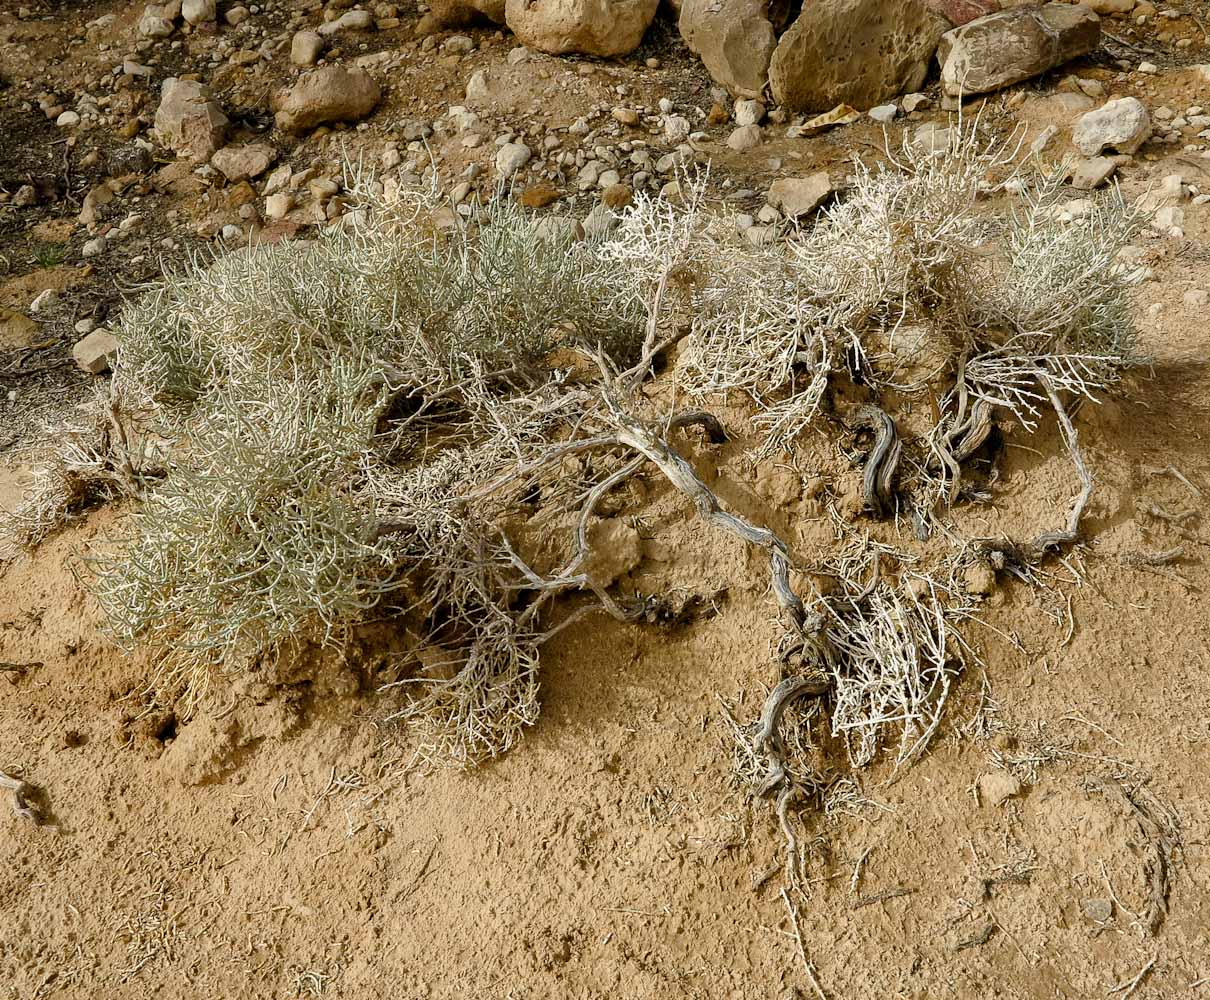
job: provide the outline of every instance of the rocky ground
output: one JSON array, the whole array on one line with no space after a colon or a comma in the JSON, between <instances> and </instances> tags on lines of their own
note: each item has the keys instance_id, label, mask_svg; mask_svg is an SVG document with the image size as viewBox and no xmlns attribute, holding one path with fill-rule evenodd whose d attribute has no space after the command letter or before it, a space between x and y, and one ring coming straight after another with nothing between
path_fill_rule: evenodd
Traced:
<instances>
[{"instance_id":1,"label":"rocky ground","mask_svg":"<svg viewBox=\"0 0 1210 1000\"><path fill-rule=\"evenodd\" d=\"M870 5L854 0L795 5L610 3L352 4L345 0L274 0L264 3L31 2L0 9L0 503L21 492L23 444L103 381L116 345L106 327L131 289L191 256L307 236L353 210L352 170L368 169L383 183L436 185L447 195L450 226L504 186L519 203L585 236L607 229L637 193L678 198L685 168L710 165L707 195L755 242L775 240L846 186L854 158L877 164L905 143L944 145L958 105L994 136L1020 135L1020 160L1069 171L1057 212L1075 224L1110 184L1142 203L1148 224L1128 253L1145 271L1136 306L1157 374L1146 393L1090 417L1110 497L1096 520L1110 555L1137 548L1168 528L1137 511L1198 506L1210 464L1201 436L1210 295L1210 12L1200 3L1001 4L992 0ZM0 679L0 766L36 771L64 822L55 835L0 824L0 909L0 996L760 996L811 995L780 900L759 879L776 855L777 833L728 795L712 694L752 686L744 636L762 620L759 593L742 595L724 628L668 644L610 625L595 646L569 637L552 655L548 710L521 752L479 773L399 780L355 664L304 714L256 695L238 713L240 727L189 736L224 748L200 781L179 772L197 764L170 719L140 720L128 709L146 665L119 657L96 636L96 614L65 565L105 524L106 513L55 541L47 555L0 570L0 658L37 665ZM1024 619L1037 637L995 647L990 683L1006 721L967 741L962 722L987 717L974 679L941 748L898 784L878 787L869 808L840 804L820 827L819 920L804 931L828 996L1194 996L1208 989L1205 850L1210 808L1200 784L1208 739L1201 565L1178 580L1106 560L1076 589L1078 630L1064 637L1025 591L997 593L987 620L1016 639ZM1120 796L1112 781L1146 772L1183 819L1183 842L1168 923L1158 936L1140 924L1159 807ZM1020 455L1008 477L1043 507L1056 479ZM682 546L699 570L718 558L678 524L659 550ZM621 665L617 686L588 669L601 656ZM688 751L671 730L704 733Z\"/></svg>"}]
</instances>

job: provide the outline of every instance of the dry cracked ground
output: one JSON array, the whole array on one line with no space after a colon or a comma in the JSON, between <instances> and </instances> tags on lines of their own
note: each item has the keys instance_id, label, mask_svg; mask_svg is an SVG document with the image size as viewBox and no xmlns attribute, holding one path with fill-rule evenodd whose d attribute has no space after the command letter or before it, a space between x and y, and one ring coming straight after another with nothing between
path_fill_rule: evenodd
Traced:
<instances>
[{"instance_id":1,"label":"dry cracked ground","mask_svg":"<svg viewBox=\"0 0 1210 1000\"><path fill-rule=\"evenodd\" d=\"M677 584L725 599L710 617L675 631L615 623L562 634L543 655L543 715L514 752L472 771L417 772L383 716L373 642L308 678L237 684L228 706L186 723L146 704L148 656L113 649L74 567L123 511L94 510L27 556L0 559L0 769L33 785L42 826L0 809L0 997L43 997L855 997L1210 997L1210 674L1204 505L1210 486L1210 10L1200 1L1099 0L1091 5L813 0L801 4L536 1L437 6L284 0L256 3L6 0L0 15L0 504L15 504L28 478L24 449L54 418L105 381L117 347L106 327L132 290L188 257L305 238L351 211L350 170L441 189L450 226L498 190L578 236L607 231L638 191L678 198L685 168L710 165L707 197L754 242L774 241L847 188L855 159L873 166L907 143L936 142L960 106L992 135L1019 137L1021 161L1069 169L1058 212L1074 225L1112 183L1147 214L1127 257L1144 269L1132 303L1150 366L1076 421L1099 485L1079 554L1047 565L1039 588L1004 575L967 581L982 606L968 636L984 663L962 677L929 754L901 774L884 761L850 775L842 752L829 756L834 792L805 816L810 875L796 928L780 894L778 818L734 784L722 704L751 718L754 692L769 687L767 571L738 541L708 535L675 505L643 529L625 580L638 589ZM1007 449L997 494L1022 535L1054 520L1075 488L1052 429ZM816 533L821 512L809 469L753 468L726 450L708 460L735 482L727 502L750 518ZM821 441L820 469L836 458Z\"/></svg>"}]
</instances>

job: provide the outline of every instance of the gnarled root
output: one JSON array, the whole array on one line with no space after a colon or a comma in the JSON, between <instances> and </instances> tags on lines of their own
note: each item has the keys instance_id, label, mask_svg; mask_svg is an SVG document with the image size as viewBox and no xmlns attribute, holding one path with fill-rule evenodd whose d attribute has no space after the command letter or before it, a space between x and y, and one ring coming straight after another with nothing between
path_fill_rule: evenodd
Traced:
<instances>
[{"instance_id":1,"label":"gnarled root","mask_svg":"<svg viewBox=\"0 0 1210 1000\"><path fill-rule=\"evenodd\" d=\"M854 427L871 429L875 435L875 442L863 470L863 487L865 503L877 518L882 518L894 510L894 482L902 452L902 444L898 437L893 419L877 406L867 405L858 410L853 422Z\"/></svg>"}]
</instances>

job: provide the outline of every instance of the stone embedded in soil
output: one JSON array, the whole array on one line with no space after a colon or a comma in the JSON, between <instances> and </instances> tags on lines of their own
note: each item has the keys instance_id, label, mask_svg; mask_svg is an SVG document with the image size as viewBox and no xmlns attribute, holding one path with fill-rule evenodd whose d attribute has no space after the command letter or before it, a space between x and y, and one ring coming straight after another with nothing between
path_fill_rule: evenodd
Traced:
<instances>
[{"instance_id":1,"label":"stone embedded in soil","mask_svg":"<svg viewBox=\"0 0 1210 1000\"><path fill-rule=\"evenodd\" d=\"M765 117L766 109L762 101L754 100L736 100L734 107L734 119L737 126L759 125Z\"/></svg>"},{"instance_id":2,"label":"stone embedded in soil","mask_svg":"<svg viewBox=\"0 0 1210 1000\"><path fill-rule=\"evenodd\" d=\"M1123 154L1134 154L1152 134L1151 121L1146 106L1136 98L1126 97L1107 102L1100 108L1085 114L1075 122L1072 133L1072 140L1077 149L1086 156L1096 156L1108 148Z\"/></svg>"},{"instance_id":3,"label":"stone embedded in soil","mask_svg":"<svg viewBox=\"0 0 1210 1000\"><path fill-rule=\"evenodd\" d=\"M117 358L118 348L118 341L109 331L98 327L75 344L72 350L73 359L81 369L95 375L100 375L110 371Z\"/></svg>"},{"instance_id":4,"label":"stone embedded in soil","mask_svg":"<svg viewBox=\"0 0 1210 1000\"><path fill-rule=\"evenodd\" d=\"M510 142L502 145L498 151L495 160L496 169L500 178L505 179L511 177L528 164L532 156L532 152L528 146L522 142Z\"/></svg>"},{"instance_id":5,"label":"stone embedded in soil","mask_svg":"<svg viewBox=\"0 0 1210 1000\"><path fill-rule=\"evenodd\" d=\"M1078 190L1092 190L1106 183L1118 169L1119 163L1118 159L1114 157L1102 157L1098 156L1087 159L1078 163L1073 170L1070 183L1072 187Z\"/></svg>"},{"instance_id":6,"label":"stone embedded in soil","mask_svg":"<svg viewBox=\"0 0 1210 1000\"><path fill-rule=\"evenodd\" d=\"M902 0L892 5L882 0L811 0L780 39L770 61L769 82L777 102L794 111L822 113L843 103L863 111L905 92L920 89L939 39L950 23L920 0Z\"/></svg>"},{"instance_id":7,"label":"stone embedded in soil","mask_svg":"<svg viewBox=\"0 0 1210 1000\"><path fill-rule=\"evenodd\" d=\"M374 29L374 19L371 11L361 10L349 10L334 20L325 23L317 29L320 36L327 37L347 31L362 31Z\"/></svg>"},{"instance_id":8,"label":"stone embedded in soil","mask_svg":"<svg viewBox=\"0 0 1210 1000\"><path fill-rule=\"evenodd\" d=\"M531 48L552 54L576 53L604 57L623 56L637 48L656 14L660 0L506 0L505 21L520 42Z\"/></svg>"},{"instance_id":9,"label":"stone embedded in soil","mask_svg":"<svg viewBox=\"0 0 1210 1000\"><path fill-rule=\"evenodd\" d=\"M341 121L357 121L371 113L381 99L381 89L371 76L362 69L339 66L328 66L306 73L291 87L277 93L272 101L277 126L288 132L299 132L326 123Z\"/></svg>"},{"instance_id":10,"label":"stone embedded in soil","mask_svg":"<svg viewBox=\"0 0 1210 1000\"><path fill-rule=\"evenodd\" d=\"M222 145L229 121L207 88L199 82L170 77L164 80L161 90L161 100L155 116L155 127L162 141L180 156L197 163L207 162Z\"/></svg>"},{"instance_id":11,"label":"stone embedded in soil","mask_svg":"<svg viewBox=\"0 0 1210 1000\"><path fill-rule=\"evenodd\" d=\"M1100 43L1100 19L1085 6L1065 3L1049 3L1039 7L1017 7L977 19L945 33L937 50L943 92L950 97L990 92L1038 75L1069 60L1093 51Z\"/></svg>"},{"instance_id":12,"label":"stone embedded in soil","mask_svg":"<svg viewBox=\"0 0 1210 1000\"><path fill-rule=\"evenodd\" d=\"M183 19L191 25L196 25L215 21L217 17L216 0L183 0L181 11Z\"/></svg>"},{"instance_id":13,"label":"stone embedded in soil","mask_svg":"<svg viewBox=\"0 0 1210 1000\"><path fill-rule=\"evenodd\" d=\"M1086 917L1093 922L1101 924L1105 923L1113 917L1113 904L1110 899L1098 898L1090 898L1081 901L1081 907Z\"/></svg>"},{"instance_id":14,"label":"stone embedded in soil","mask_svg":"<svg viewBox=\"0 0 1210 1000\"><path fill-rule=\"evenodd\" d=\"M211 160L211 165L221 172L227 180L234 183L259 177L275 160L277 153L273 147L266 144L253 143L227 146L215 153Z\"/></svg>"},{"instance_id":15,"label":"stone embedded in soil","mask_svg":"<svg viewBox=\"0 0 1210 1000\"><path fill-rule=\"evenodd\" d=\"M744 152L752 149L760 144L762 135L760 126L753 124L737 128L729 136L726 143L729 148L738 152Z\"/></svg>"},{"instance_id":16,"label":"stone embedded in soil","mask_svg":"<svg viewBox=\"0 0 1210 1000\"><path fill-rule=\"evenodd\" d=\"M1022 785L1017 779L1007 772L1003 771L993 771L979 777L977 781L977 788L982 802L993 807L997 807L1022 792Z\"/></svg>"},{"instance_id":17,"label":"stone embedded in soil","mask_svg":"<svg viewBox=\"0 0 1210 1000\"><path fill-rule=\"evenodd\" d=\"M777 209L788 218L793 219L801 218L818 208L832 193L834 189L827 173L821 171L802 178L780 178L772 183L767 195L768 204Z\"/></svg>"},{"instance_id":18,"label":"stone embedded in soil","mask_svg":"<svg viewBox=\"0 0 1210 1000\"><path fill-rule=\"evenodd\" d=\"M324 40L320 34L314 31L307 30L295 33L291 41L290 59L293 65L306 67L314 65L322 54L324 47Z\"/></svg>"},{"instance_id":19,"label":"stone embedded in soil","mask_svg":"<svg viewBox=\"0 0 1210 1000\"><path fill-rule=\"evenodd\" d=\"M711 77L735 98L760 98L767 81L768 69L776 43L776 35L768 14L768 4L759 0L685 0L680 11L678 26L680 33L689 49L699 56Z\"/></svg>"}]
</instances>

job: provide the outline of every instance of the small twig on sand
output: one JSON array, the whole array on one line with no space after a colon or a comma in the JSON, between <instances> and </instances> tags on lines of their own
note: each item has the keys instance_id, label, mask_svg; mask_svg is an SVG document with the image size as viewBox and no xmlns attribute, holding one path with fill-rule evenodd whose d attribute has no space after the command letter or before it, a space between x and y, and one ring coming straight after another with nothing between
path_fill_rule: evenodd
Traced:
<instances>
[{"instance_id":1,"label":"small twig on sand","mask_svg":"<svg viewBox=\"0 0 1210 1000\"><path fill-rule=\"evenodd\" d=\"M869 845L858 859L854 866L850 882L850 895L856 895L858 886L864 865L872 851L873 847Z\"/></svg>"},{"instance_id":2,"label":"small twig on sand","mask_svg":"<svg viewBox=\"0 0 1210 1000\"><path fill-rule=\"evenodd\" d=\"M797 915L786 889L781 889L781 895L790 916L799 955L807 977L819 1000L828 1000L826 995L819 984L812 965L806 953Z\"/></svg>"},{"instance_id":3,"label":"small twig on sand","mask_svg":"<svg viewBox=\"0 0 1210 1000\"><path fill-rule=\"evenodd\" d=\"M1122 996L1122 1000L1131 996L1154 966L1158 956L1153 956L1132 979L1116 986L1107 991L1107 995L1111 996L1116 993L1123 991Z\"/></svg>"},{"instance_id":4,"label":"small twig on sand","mask_svg":"<svg viewBox=\"0 0 1210 1000\"><path fill-rule=\"evenodd\" d=\"M1188 479L1174 466L1170 464L1163 467L1144 467L1143 471L1152 476L1170 475L1183 485L1196 497L1200 499L1202 495L1202 491L1198 488Z\"/></svg>"},{"instance_id":5,"label":"small twig on sand","mask_svg":"<svg viewBox=\"0 0 1210 1000\"><path fill-rule=\"evenodd\" d=\"M1152 50L1137 45L1119 37L1107 31L1102 30L1102 36L1109 39L1113 42L1125 48L1130 49L1143 54L1151 54Z\"/></svg>"},{"instance_id":6,"label":"small twig on sand","mask_svg":"<svg viewBox=\"0 0 1210 1000\"><path fill-rule=\"evenodd\" d=\"M856 909L911 894L916 890L905 887L896 887L856 898L851 905L850 909Z\"/></svg>"},{"instance_id":7,"label":"small twig on sand","mask_svg":"<svg viewBox=\"0 0 1210 1000\"><path fill-rule=\"evenodd\" d=\"M1134 551L1125 553L1118 558L1124 565L1137 567L1148 566L1163 566L1177 561L1185 555L1185 548L1179 544L1167 550L1156 552Z\"/></svg>"},{"instance_id":8,"label":"small twig on sand","mask_svg":"<svg viewBox=\"0 0 1210 1000\"><path fill-rule=\"evenodd\" d=\"M23 675L30 669L43 666L42 661L32 661L28 662L0 662L0 672L8 672Z\"/></svg>"},{"instance_id":9,"label":"small twig on sand","mask_svg":"<svg viewBox=\"0 0 1210 1000\"><path fill-rule=\"evenodd\" d=\"M13 777L0 770L0 788L11 790L13 794L13 811L17 816L38 824L39 818L36 810L29 802L27 797L31 795L33 790L30 785L22 780Z\"/></svg>"}]
</instances>

